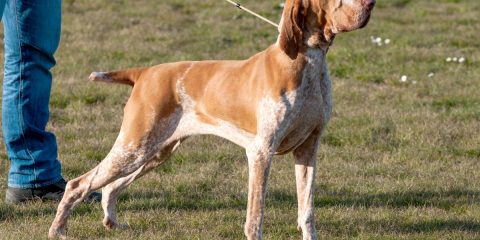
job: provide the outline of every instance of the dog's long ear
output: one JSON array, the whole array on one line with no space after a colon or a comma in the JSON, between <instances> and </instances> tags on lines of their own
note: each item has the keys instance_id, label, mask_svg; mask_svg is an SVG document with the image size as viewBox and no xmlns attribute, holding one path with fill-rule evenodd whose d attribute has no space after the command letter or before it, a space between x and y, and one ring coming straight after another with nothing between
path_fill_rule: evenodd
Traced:
<instances>
[{"instance_id":1,"label":"dog's long ear","mask_svg":"<svg viewBox=\"0 0 480 240\"><path fill-rule=\"evenodd\" d=\"M308 0L287 0L285 4L281 23L280 27L279 46L291 59L295 59L297 57L299 49L302 44L303 40L303 34L307 11L308 5Z\"/></svg>"}]
</instances>

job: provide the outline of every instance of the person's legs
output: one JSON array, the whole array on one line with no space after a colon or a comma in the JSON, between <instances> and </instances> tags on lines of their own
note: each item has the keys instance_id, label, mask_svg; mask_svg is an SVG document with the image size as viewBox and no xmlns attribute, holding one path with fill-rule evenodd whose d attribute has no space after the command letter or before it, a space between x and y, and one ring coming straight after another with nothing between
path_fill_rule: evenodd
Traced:
<instances>
[{"instance_id":1,"label":"person's legs","mask_svg":"<svg viewBox=\"0 0 480 240\"><path fill-rule=\"evenodd\" d=\"M31 189L44 187L62 180L60 163L57 159L57 143L54 135L45 129L49 116L49 102L52 79L50 70L55 64L54 54L59 44L61 25L61 0L48 0L44 1L32 0L6 0L2 21L4 26L5 44L5 74L3 86L2 120L3 136L11 164L8 179L9 188Z\"/></svg>"},{"instance_id":2,"label":"person's legs","mask_svg":"<svg viewBox=\"0 0 480 240\"><path fill-rule=\"evenodd\" d=\"M0 17L3 16L3 12L5 4L5 0L0 0Z\"/></svg>"}]
</instances>

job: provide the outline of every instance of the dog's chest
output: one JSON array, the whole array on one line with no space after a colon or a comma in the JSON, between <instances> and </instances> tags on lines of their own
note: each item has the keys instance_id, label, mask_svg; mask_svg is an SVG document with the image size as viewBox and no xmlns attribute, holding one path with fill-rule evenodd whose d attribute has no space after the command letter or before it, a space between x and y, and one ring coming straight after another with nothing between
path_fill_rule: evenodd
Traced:
<instances>
[{"instance_id":1,"label":"dog's chest","mask_svg":"<svg viewBox=\"0 0 480 240\"><path fill-rule=\"evenodd\" d=\"M304 141L314 129L323 130L327 123L330 117L332 108L331 83L328 72L327 66L324 60L323 52L316 50L312 50L307 53L308 58L308 62L303 71L302 83L294 92L290 93L290 110L287 106L287 113L285 114L286 122L290 122L279 148L279 152L289 151L304 142Z\"/></svg>"}]
</instances>

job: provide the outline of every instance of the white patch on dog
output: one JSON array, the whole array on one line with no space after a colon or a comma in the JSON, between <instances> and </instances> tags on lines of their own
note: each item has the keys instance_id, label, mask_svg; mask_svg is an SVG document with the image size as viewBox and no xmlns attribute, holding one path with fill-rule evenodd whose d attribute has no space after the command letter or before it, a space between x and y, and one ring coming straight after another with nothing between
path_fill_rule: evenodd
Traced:
<instances>
[{"instance_id":1,"label":"white patch on dog","mask_svg":"<svg viewBox=\"0 0 480 240\"><path fill-rule=\"evenodd\" d=\"M185 89L184 82L185 78L195 64L196 63L191 63L191 64L185 71L181 77L177 80L176 85L176 91L180 98L182 106L185 112L186 111L193 111L195 104L194 102L187 93Z\"/></svg>"},{"instance_id":2,"label":"white patch on dog","mask_svg":"<svg viewBox=\"0 0 480 240\"><path fill-rule=\"evenodd\" d=\"M112 79L108 78L106 74L108 73L104 72L92 72L90 76L89 75L89 80L93 81L97 81L99 80L107 82L112 82Z\"/></svg>"}]
</instances>

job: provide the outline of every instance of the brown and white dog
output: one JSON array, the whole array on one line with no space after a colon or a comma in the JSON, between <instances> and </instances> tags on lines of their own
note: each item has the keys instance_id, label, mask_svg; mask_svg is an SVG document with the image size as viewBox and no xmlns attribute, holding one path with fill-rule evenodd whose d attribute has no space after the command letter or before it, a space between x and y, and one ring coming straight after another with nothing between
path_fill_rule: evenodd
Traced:
<instances>
[{"instance_id":1,"label":"brown and white dog","mask_svg":"<svg viewBox=\"0 0 480 240\"><path fill-rule=\"evenodd\" d=\"M314 220L314 187L316 152L321 134L331 116L332 107L331 83L326 62L326 54L336 34L364 27L368 21L376 0L287 0L279 28L280 33L277 42L264 51L244 61L209 61L168 63L146 68L139 68L107 73L92 73L90 80L97 81L128 84L134 86L126 107L120 133L111 151L99 165L84 175L68 182L64 196L58 207L58 211L49 231L49 237L65 237L68 216L75 205L91 192L103 187L102 207L105 215L103 223L108 229L121 227L117 222L115 205L119 193L133 181L167 160L183 140L192 135L201 134L213 134L227 139L245 148L248 159L248 201L246 222L244 230L248 239L261 239L267 181L273 155L294 152L298 202L298 228L302 230L304 239L317 239Z\"/></svg>"}]
</instances>

